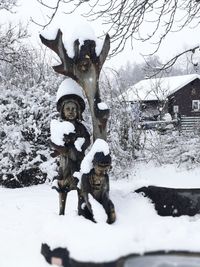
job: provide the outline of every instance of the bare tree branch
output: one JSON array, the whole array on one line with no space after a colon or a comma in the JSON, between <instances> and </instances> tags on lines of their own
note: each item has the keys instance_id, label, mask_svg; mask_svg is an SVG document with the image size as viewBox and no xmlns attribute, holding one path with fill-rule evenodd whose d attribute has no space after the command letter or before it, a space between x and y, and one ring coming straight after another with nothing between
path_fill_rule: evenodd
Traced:
<instances>
[{"instance_id":1,"label":"bare tree branch","mask_svg":"<svg viewBox=\"0 0 200 267\"><path fill-rule=\"evenodd\" d=\"M162 71L166 71L170 69L177 61L180 58L184 55L189 54L191 54L191 62L194 66L198 63L194 62L193 63L193 58L192 58L195 52L200 49L200 46L198 45L192 48L187 49L179 53L165 63L163 64L160 63L160 66L152 66L146 61L147 66L151 68L153 70L153 74L151 74L146 78L151 78L156 76L160 74Z\"/></svg>"},{"instance_id":2,"label":"bare tree branch","mask_svg":"<svg viewBox=\"0 0 200 267\"><path fill-rule=\"evenodd\" d=\"M181 30L188 25L193 26L199 24L200 10L200 4L198 0L143 0L139 1L127 0L107 0L103 1L97 0L91 0L87 1L81 0L57 0L55 7L50 7L52 13L48 25L57 12L60 3L68 5L71 10L67 13L72 13L84 3L86 11L84 15L92 20L103 19L103 24L107 27L107 31L111 37L111 41L113 44L113 49L110 55L116 55L124 49L128 40L130 39L133 45L135 39L143 41L150 41L154 43L155 48L152 52L152 54L157 52L161 44L169 32L175 32ZM47 7L43 0L36 0L39 2L46 7Z\"/></svg>"},{"instance_id":3,"label":"bare tree branch","mask_svg":"<svg viewBox=\"0 0 200 267\"><path fill-rule=\"evenodd\" d=\"M0 10L3 10L4 9L11 12L13 7L17 6L16 5L17 0L1 0L0 3Z\"/></svg>"},{"instance_id":4,"label":"bare tree branch","mask_svg":"<svg viewBox=\"0 0 200 267\"><path fill-rule=\"evenodd\" d=\"M27 26L17 25L19 26L12 26L10 23L7 29L4 28L4 30L0 25L0 40L1 38L0 47L0 61L4 61L10 63L12 63L16 61L16 59L20 57L20 49L21 41L26 38L28 37L27 28Z\"/></svg>"}]
</instances>

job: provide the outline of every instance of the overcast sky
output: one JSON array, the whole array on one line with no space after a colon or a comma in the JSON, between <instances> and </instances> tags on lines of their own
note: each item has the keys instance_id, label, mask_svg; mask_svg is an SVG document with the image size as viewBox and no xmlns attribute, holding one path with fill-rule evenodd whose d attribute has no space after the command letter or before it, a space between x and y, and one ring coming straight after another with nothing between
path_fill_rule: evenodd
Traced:
<instances>
[{"instance_id":1,"label":"overcast sky","mask_svg":"<svg viewBox=\"0 0 200 267\"><path fill-rule=\"evenodd\" d=\"M158 53L159 57L163 60L167 59L179 52L190 46L190 47L199 43L200 29L188 29L181 32L169 34L163 43ZM133 51L129 46L121 53L116 56L110 60L107 60L106 65L111 67L118 68L122 65L126 64L127 61L134 62L141 62L143 59L141 54L147 54L152 51L152 45L149 43L134 42ZM20 19L24 21L29 20L32 16L36 21L40 22L44 21L46 16L46 11L38 4L36 0L19 0L19 6L17 10L18 14L15 16L16 20ZM39 32L41 29L34 24L30 24L30 33L32 36L32 43L35 44L38 42L40 42L38 36ZM97 35L105 32L105 29L101 23L102 22L92 22L91 24L95 31ZM8 19L8 15L5 13L3 17L2 15L0 21ZM13 15L12 18L13 21Z\"/></svg>"}]
</instances>

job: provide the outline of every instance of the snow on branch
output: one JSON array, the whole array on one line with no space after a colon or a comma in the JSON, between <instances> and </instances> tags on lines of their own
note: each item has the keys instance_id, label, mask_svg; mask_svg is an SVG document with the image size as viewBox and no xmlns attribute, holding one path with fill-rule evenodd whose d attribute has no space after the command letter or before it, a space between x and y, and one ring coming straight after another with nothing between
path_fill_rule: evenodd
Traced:
<instances>
[{"instance_id":1,"label":"snow on branch","mask_svg":"<svg viewBox=\"0 0 200 267\"><path fill-rule=\"evenodd\" d=\"M185 50L177 54L172 58L165 63L160 65L159 67L153 67L149 65L149 67L151 67L154 73L147 77L150 78L154 77L160 73L160 72L165 71L171 68L177 61L180 58L184 55L189 54L191 54L191 62L195 68L198 64L198 63L194 58L195 53L197 53L199 51L200 47L199 45L197 45L193 47ZM148 62L146 62L147 64L148 66Z\"/></svg>"}]
</instances>

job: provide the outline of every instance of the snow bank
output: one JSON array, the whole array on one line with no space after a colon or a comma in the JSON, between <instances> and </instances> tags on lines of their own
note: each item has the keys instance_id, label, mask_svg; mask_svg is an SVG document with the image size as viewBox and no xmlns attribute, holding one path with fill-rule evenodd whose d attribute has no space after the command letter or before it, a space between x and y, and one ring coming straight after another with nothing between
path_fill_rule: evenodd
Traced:
<instances>
[{"instance_id":1,"label":"snow bank","mask_svg":"<svg viewBox=\"0 0 200 267\"><path fill-rule=\"evenodd\" d=\"M132 170L132 175L130 175L131 179L132 179L135 189L145 186L151 185L156 186L174 188L200 188L199 169L200 168L197 168L189 170L170 164L160 167L155 167L153 163L143 164L145 163L141 164L137 164Z\"/></svg>"},{"instance_id":2,"label":"snow bank","mask_svg":"<svg viewBox=\"0 0 200 267\"><path fill-rule=\"evenodd\" d=\"M77 260L84 261L101 262L114 260L130 253L141 253L150 251L175 250L200 251L200 214L193 217L186 216L176 217L164 217L158 216L152 203L146 198L139 194L133 193L137 186L134 174L130 179L115 181L111 180L110 185L111 189L110 196L115 205L117 219L114 224L108 225L105 221L104 214L100 215L99 208L97 216L100 223L93 223L77 214L77 194L74 190L68 194L65 216L58 216L58 194L45 185L36 186L12 190L0 188L0 237L1 235L0 244L1 249L0 256L0 266L7 267L13 266L20 267L28 266L33 267L39 266L44 267L49 266L40 253L41 243L48 243L53 249L59 246L68 248L70 252L70 256ZM177 172L175 169L155 168L143 165L138 167L140 175L138 180L144 177L151 178L155 176L161 181L176 180ZM188 178L188 184L198 180L197 174L200 170L198 168L196 172L184 171L179 175ZM12 257L10 257L10 252L12 248Z\"/></svg>"},{"instance_id":3,"label":"snow bank","mask_svg":"<svg viewBox=\"0 0 200 267\"><path fill-rule=\"evenodd\" d=\"M95 221L98 223L105 223L107 219L107 216L105 211L103 207L99 202L95 200L93 196L90 193L88 196L90 204L91 204L92 209Z\"/></svg>"}]
</instances>

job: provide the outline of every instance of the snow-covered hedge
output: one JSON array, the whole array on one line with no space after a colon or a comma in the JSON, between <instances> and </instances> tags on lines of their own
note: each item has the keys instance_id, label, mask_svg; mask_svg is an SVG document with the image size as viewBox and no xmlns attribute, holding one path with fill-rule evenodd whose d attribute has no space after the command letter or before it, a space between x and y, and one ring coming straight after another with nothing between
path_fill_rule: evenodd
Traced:
<instances>
[{"instance_id":1,"label":"snow-covered hedge","mask_svg":"<svg viewBox=\"0 0 200 267\"><path fill-rule=\"evenodd\" d=\"M0 176L0 185L12 188L32 185L42 183L48 178L55 174L55 162L50 157L50 148L49 144L50 128L50 120L56 112L55 107L55 95L45 88L49 88L47 82L44 89L44 86L36 84L30 88L26 88L26 84L22 89L14 85L9 85L9 89L1 85L0 92L0 112L1 116L0 125L0 167L1 171Z\"/></svg>"},{"instance_id":2,"label":"snow-covered hedge","mask_svg":"<svg viewBox=\"0 0 200 267\"><path fill-rule=\"evenodd\" d=\"M147 162L153 162L157 165L162 165L173 164L180 168L184 168L189 169L199 166L200 162L200 139L199 134L192 132L181 132L181 133L174 129L170 129L164 133L154 130L148 130L142 132L140 140L140 144L141 148L137 155L139 160Z\"/></svg>"}]
</instances>

